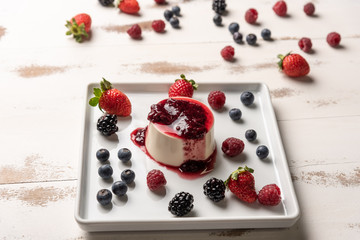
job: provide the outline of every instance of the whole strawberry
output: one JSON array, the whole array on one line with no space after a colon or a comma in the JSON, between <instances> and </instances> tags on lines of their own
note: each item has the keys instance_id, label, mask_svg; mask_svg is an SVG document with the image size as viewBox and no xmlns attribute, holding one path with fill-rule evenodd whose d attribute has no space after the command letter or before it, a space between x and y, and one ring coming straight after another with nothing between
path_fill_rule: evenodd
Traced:
<instances>
[{"instance_id":1,"label":"whole strawberry","mask_svg":"<svg viewBox=\"0 0 360 240\"><path fill-rule=\"evenodd\" d=\"M297 54L292 54L290 53L286 55L285 56L280 54L279 53L278 57L280 60L278 63L279 68L287 75L291 77L301 77L306 75L310 72L310 68L308 63L307 62L301 55Z\"/></svg>"},{"instance_id":2,"label":"whole strawberry","mask_svg":"<svg viewBox=\"0 0 360 240\"><path fill-rule=\"evenodd\" d=\"M174 83L170 86L168 94L169 97L183 96L184 97L192 97L195 89L196 91L198 86L193 79L189 80L186 79L184 74L182 74L180 75L181 79L176 79Z\"/></svg>"},{"instance_id":3,"label":"whole strawberry","mask_svg":"<svg viewBox=\"0 0 360 240\"><path fill-rule=\"evenodd\" d=\"M95 96L89 100L89 104L94 107L98 105L101 111L105 110L109 114L114 114L118 116L129 116L132 110L131 103L127 96L122 92L117 89L113 88L110 82L103 78L103 81L100 82L101 89L97 88L94 88L93 92Z\"/></svg>"},{"instance_id":4,"label":"whole strawberry","mask_svg":"<svg viewBox=\"0 0 360 240\"><path fill-rule=\"evenodd\" d=\"M120 0L118 7L122 12L130 14L135 14L139 12L140 8L139 3L138 4L137 0Z\"/></svg>"},{"instance_id":5,"label":"whole strawberry","mask_svg":"<svg viewBox=\"0 0 360 240\"><path fill-rule=\"evenodd\" d=\"M225 182L225 184L230 191L243 201L250 203L251 203L255 202L257 198L257 194L255 190L255 182L254 177L252 174L254 170L245 166L244 168L240 167L231 174Z\"/></svg>"},{"instance_id":6,"label":"whole strawberry","mask_svg":"<svg viewBox=\"0 0 360 240\"><path fill-rule=\"evenodd\" d=\"M73 35L73 36L77 42L82 42L83 38L87 38L89 37L88 33L90 32L91 26L92 21L90 16L86 13L82 13L75 16L69 21L68 20L65 26L69 29L68 30L65 35Z\"/></svg>"}]
</instances>

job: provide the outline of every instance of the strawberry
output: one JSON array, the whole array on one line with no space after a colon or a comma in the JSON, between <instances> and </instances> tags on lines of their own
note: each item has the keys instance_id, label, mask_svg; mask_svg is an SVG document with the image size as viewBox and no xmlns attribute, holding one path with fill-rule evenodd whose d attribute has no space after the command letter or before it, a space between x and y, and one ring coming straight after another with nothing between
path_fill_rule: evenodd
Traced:
<instances>
[{"instance_id":1,"label":"strawberry","mask_svg":"<svg viewBox=\"0 0 360 240\"><path fill-rule=\"evenodd\" d=\"M69 21L68 20L65 26L69 29L66 33L66 35L73 35L73 36L77 42L82 42L83 38L87 38L89 37L88 33L90 32L91 26L92 21L90 16L86 13L82 13L75 16Z\"/></svg>"},{"instance_id":2,"label":"strawberry","mask_svg":"<svg viewBox=\"0 0 360 240\"><path fill-rule=\"evenodd\" d=\"M225 184L229 190L237 196L241 200L246 202L251 203L255 202L257 198L257 194L255 190L255 184L254 177L252 174L254 170L245 166L244 168L240 167L231 174L225 182Z\"/></svg>"},{"instance_id":3,"label":"strawberry","mask_svg":"<svg viewBox=\"0 0 360 240\"><path fill-rule=\"evenodd\" d=\"M301 77L306 75L310 72L310 68L308 63L307 62L301 55L288 53L286 56L279 54L278 57L280 60L278 63L279 68L287 75L291 77Z\"/></svg>"},{"instance_id":4,"label":"strawberry","mask_svg":"<svg viewBox=\"0 0 360 240\"><path fill-rule=\"evenodd\" d=\"M170 98L171 97L181 96L188 97L192 97L195 89L196 91L198 86L193 79L189 80L186 79L184 74L182 74L180 75L181 79L179 79L175 80L175 83L174 83L170 86L168 94Z\"/></svg>"},{"instance_id":5,"label":"strawberry","mask_svg":"<svg viewBox=\"0 0 360 240\"><path fill-rule=\"evenodd\" d=\"M138 4L137 0L120 0L120 4L119 2L118 7L122 12L130 14L136 14L140 9L139 2Z\"/></svg>"},{"instance_id":6,"label":"strawberry","mask_svg":"<svg viewBox=\"0 0 360 240\"><path fill-rule=\"evenodd\" d=\"M105 110L109 114L114 114L118 116L129 116L131 113L131 103L127 96L122 92L112 87L112 84L103 78L103 81L100 82L101 89L97 88L93 88L94 97L89 100L89 104L94 107L98 105L101 111Z\"/></svg>"}]
</instances>

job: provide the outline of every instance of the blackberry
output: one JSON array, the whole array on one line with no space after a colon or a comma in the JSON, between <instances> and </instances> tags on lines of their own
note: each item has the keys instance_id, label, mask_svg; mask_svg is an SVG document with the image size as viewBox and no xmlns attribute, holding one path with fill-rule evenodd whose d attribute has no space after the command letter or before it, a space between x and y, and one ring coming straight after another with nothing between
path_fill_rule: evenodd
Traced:
<instances>
[{"instance_id":1,"label":"blackberry","mask_svg":"<svg viewBox=\"0 0 360 240\"><path fill-rule=\"evenodd\" d=\"M212 8L215 12L219 14L223 14L225 12L226 8L226 4L225 0L213 0L212 7Z\"/></svg>"},{"instance_id":2,"label":"blackberry","mask_svg":"<svg viewBox=\"0 0 360 240\"><path fill-rule=\"evenodd\" d=\"M99 130L103 135L108 136L112 135L113 134L118 131L117 122L117 115L105 114L98 119L97 126L97 130Z\"/></svg>"},{"instance_id":3,"label":"blackberry","mask_svg":"<svg viewBox=\"0 0 360 240\"><path fill-rule=\"evenodd\" d=\"M169 203L168 208L168 209L172 214L181 217L179 216L183 216L187 214L192 210L193 206L194 199L192 195L190 193L184 192L179 192L181 193L177 193Z\"/></svg>"},{"instance_id":4,"label":"blackberry","mask_svg":"<svg viewBox=\"0 0 360 240\"><path fill-rule=\"evenodd\" d=\"M212 201L217 202L218 202L225 198L225 190L226 188L224 182L220 179L215 178L213 177L206 181L206 182L203 186L204 194L212 200Z\"/></svg>"},{"instance_id":5,"label":"blackberry","mask_svg":"<svg viewBox=\"0 0 360 240\"><path fill-rule=\"evenodd\" d=\"M113 4L114 0L99 0L99 1L102 6L111 6L109 5Z\"/></svg>"}]
</instances>

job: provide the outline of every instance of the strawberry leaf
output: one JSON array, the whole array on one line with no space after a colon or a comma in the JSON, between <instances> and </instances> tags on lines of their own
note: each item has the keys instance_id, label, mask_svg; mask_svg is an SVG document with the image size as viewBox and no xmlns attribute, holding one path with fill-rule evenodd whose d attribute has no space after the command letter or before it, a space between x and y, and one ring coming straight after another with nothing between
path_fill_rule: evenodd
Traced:
<instances>
[{"instance_id":1,"label":"strawberry leaf","mask_svg":"<svg viewBox=\"0 0 360 240\"><path fill-rule=\"evenodd\" d=\"M95 96L100 98L102 94L102 93L101 89L97 88L94 88L93 91L93 93Z\"/></svg>"},{"instance_id":2,"label":"strawberry leaf","mask_svg":"<svg viewBox=\"0 0 360 240\"><path fill-rule=\"evenodd\" d=\"M94 97L89 100L89 105L93 106L94 107L98 105L99 101L100 98L98 97Z\"/></svg>"}]
</instances>

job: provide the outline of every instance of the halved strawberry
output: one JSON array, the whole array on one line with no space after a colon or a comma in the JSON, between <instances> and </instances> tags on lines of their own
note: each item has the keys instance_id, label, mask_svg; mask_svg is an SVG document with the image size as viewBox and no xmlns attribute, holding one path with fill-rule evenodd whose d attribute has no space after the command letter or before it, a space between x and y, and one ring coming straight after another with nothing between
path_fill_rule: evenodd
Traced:
<instances>
[{"instance_id":1,"label":"halved strawberry","mask_svg":"<svg viewBox=\"0 0 360 240\"><path fill-rule=\"evenodd\" d=\"M77 42L82 42L83 38L87 38L89 37L88 33L90 32L91 26L92 21L90 16L86 13L82 13L75 16L69 21L68 20L65 26L69 29L66 33L66 35L73 35L73 36Z\"/></svg>"},{"instance_id":2,"label":"halved strawberry","mask_svg":"<svg viewBox=\"0 0 360 240\"><path fill-rule=\"evenodd\" d=\"M278 63L279 68L287 75L291 77L299 77L307 75L310 71L310 69L309 65L305 59L301 56L302 55L289 53L284 56L284 55L279 54L278 57L280 60Z\"/></svg>"},{"instance_id":3,"label":"halved strawberry","mask_svg":"<svg viewBox=\"0 0 360 240\"><path fill-rule=\"evenodd\" d=\"M132 108L131 103L127 96L124 93L117 89L113 88L110 82L103 78L103 81L100 82L101 89L99 88L93 88L93 92L95 96L89 100L89 104L94 107L98 105L101 111L105 110L109 114L114 114L118 116L130 116Z\"/></svg>"},{"instance_id":4,"label":"halved strawberry","mask_svg":"<svg viewBox=\"0 0 360 240\"><path fill-rule=\"evenodd\" d=\"M193 79L189 80L186 79L184 74L182 74L180 75L181 79L176 79L174 83L170 86L168 94L169 97L183 96L184 97L192 97L195 89L196 91L198 86Z\"/></svg>"}]
</instances>

